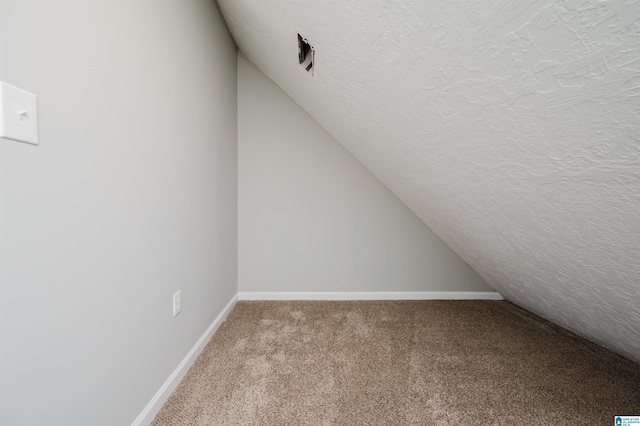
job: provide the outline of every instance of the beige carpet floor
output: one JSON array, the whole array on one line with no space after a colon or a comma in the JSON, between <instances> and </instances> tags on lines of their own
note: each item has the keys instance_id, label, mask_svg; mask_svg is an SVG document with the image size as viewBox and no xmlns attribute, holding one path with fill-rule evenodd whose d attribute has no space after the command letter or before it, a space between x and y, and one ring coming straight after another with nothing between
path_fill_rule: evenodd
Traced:
<instances>
[{"instance_id":1,"label":"beige carpet floor","mask_svg":"<svg viewBox=\"0 0 640 426\"><path fill-rule=\"evenodd\" d=\"M239 302L156 417L152 425L566 425L614 425L614 415L640 414L640 366L576 336L504 301L260 302Z\"/></svg>"}]
</instances>

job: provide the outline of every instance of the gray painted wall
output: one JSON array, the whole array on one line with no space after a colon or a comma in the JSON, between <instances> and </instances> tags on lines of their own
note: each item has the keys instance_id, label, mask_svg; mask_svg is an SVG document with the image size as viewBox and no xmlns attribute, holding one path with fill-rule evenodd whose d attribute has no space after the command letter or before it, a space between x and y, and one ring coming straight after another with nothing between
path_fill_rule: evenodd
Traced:
<instances>
[{"instance_id":1,"label":"gray painted wall","mask_svg":"<svg viewBox=\"0 0 640 426\"><path fill-rule=\"evenodd\" d=\"M237 223L236 48L213 1L4 1L0 2L0 79L39 95L40 143L39 147L0 140L1 181L0 420L1 425L126 425L132 422L237 290ZM170 296L180 288L183 293L183 312L173 319Z\"/></svg>"},{"instance_id":2,"label":"gray painted wall","mask_svg":"<svg viewBox=\"0 0 640 426\"><path fill-rule=\"evenodd\" d=\"M238 181L239 185L238 284L240 292L347 292L370 291L493 291L482 279L311 117L243 55L238 56Z\"/></svg>"}]
</instances>

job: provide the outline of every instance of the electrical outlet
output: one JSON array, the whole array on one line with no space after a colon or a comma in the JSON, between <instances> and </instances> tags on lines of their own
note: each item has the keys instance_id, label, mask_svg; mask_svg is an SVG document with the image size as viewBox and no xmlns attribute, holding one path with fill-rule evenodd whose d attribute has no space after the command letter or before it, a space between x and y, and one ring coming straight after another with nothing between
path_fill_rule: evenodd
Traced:
<instances>
[{"instance_id":1,"label":"electrical outlet","mask_svg":"<svg viewBox=\"0 0 640 426\"><path fill-rule=\"evenodd\" d=\"M173 315L174 317L178 315L181 311L182 304L181 301L181 291L177 291L173 296Z\"/></svg>"}]
</instances>

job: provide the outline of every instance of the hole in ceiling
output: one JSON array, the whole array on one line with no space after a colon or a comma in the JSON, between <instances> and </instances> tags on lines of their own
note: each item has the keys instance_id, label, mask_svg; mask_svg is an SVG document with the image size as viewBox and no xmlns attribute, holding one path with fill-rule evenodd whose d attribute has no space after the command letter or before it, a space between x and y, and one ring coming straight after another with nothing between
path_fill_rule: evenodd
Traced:
<instances>
[{"instance_id":1,"label":"hole in ceiling","mask_svg":"<svg viewBox=\"0 0 640 426\"><path fill-rule=\"evenodd\" d=\"M309 42L298 33L298 43L299 63L305 70L313 75L314 61L315 49L308 43Z\"/></svg>"}]
</instances>

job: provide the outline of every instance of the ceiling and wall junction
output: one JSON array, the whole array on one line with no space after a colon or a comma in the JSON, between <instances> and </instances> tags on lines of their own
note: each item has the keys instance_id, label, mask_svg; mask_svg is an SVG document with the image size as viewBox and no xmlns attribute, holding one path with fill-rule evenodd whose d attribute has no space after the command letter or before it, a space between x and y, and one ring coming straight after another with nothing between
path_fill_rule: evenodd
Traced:
<instances>
[{"instance_id":1,"label":"ceiling and wall junction","mask_svg":"<svg viewBox=\"0 0 640 426\"><path fill-rule=\"evenodd\" d=\"M640 97L640 2L506 1L451 2L391 1L308 2L241 0L218 0L238 47L266 74L280 86L483 277L507 299L639 362L640 358ZM297 64L297 33L301 33L316 50L313 77Z\"/></svg>"}]
</instances>

